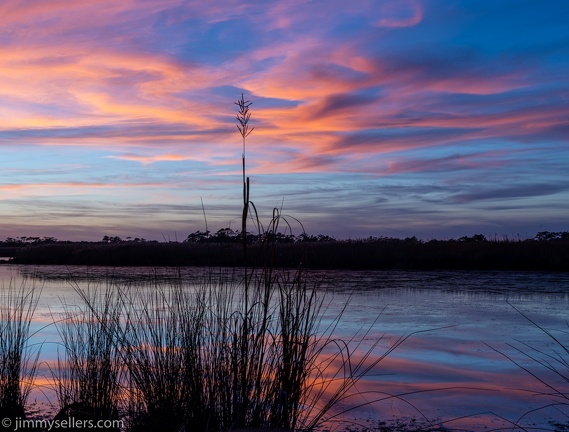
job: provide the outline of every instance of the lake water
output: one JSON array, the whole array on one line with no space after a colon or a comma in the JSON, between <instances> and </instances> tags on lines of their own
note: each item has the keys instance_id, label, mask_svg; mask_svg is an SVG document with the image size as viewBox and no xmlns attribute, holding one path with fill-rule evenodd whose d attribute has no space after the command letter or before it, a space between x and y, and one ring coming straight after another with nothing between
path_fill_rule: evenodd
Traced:
<instances>
[{"instance_id":1,"label":"lake water","mask_svg":"<svg viewBox=\"0 0 569 432\"><path fill-rule=\"evenodd\" d=\"M334 335L345 340L358 333L353 343L361 342L359 355L377 340L383 338L373 355L380 356L400 338L407 337L405 341L374 367L356 388L360 396L343 405L340 409L377 399L383 400L342 414L338 419L372 427L382 424L438 425L457 430L523 430L512 425L517 424L529 430L556 430L556 424L569 424L569 408L549 394L553 391L528 372L532 373L569 396L569 383L521 353L536 355L555 363L557 356L569 362L569 355L520 312L569 345L567 321L569 317L569 273L475 272L418 272L376 271L372 272L314 271L308 275L326 291L326 309L323 324L331 322L349 301ZM45 401L50 398L48 365L57 359L58 334L51 322L63 309L63 304L79 303L74 287L101 282L110 275L119 281L144 285L150 276L166 279L174 275L173 269L34 266L1 265L0 273L4 285L26 283L42 288L41 298L33 321L34 341L43 343L41 358L45 361L38 377L38 388L30 399L35 409L45 412L51 410ZM181 275L190 283L199 282L204 269L184 268ZM560 370L567 375L569 369L559 364ZM512 358L518 365L507 359L503 354Z\"/></svg>"}]
</instances>

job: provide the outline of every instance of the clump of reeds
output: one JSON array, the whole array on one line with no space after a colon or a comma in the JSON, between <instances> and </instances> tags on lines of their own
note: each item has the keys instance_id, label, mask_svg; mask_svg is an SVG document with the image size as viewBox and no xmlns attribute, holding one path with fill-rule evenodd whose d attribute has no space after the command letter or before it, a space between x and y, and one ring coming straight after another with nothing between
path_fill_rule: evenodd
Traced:
<instances>
[{"instance_id":1,"label":"clump of reeds","mask_svg":"<svg viewBox=\"0 0 569 432\"><path fill-rule=\"evenodd\" d=\"M180 283L158 284L150 290L122 292L123 320L116 342L120 347L132 386L130 422L133 430L178 430L185 426L207 431L225 430L238 426L286 426L295 412L286 413L289 399L291 406L297 406L299 389L304 375L299 359L303 357L314 331L309 328L314 321L309 317L311 309L306 310L292 300L279 304L293 288L290 282L275 274L260 271L247 273L247 281L222 274L206 273L202 286L191 288Z\"/></svg>"},{"instance_id":2,"label":"clump of reeds","mask_svg":"<svg viewBox=\"0 0 569 432\"><path fill-rule=\"evenodd\" d=\"M59 355L57 367L54 371L55 379L55 388L60 410L56 418L64 420L71 416L79 420L118 420L119 411L124 399L123 385L124 381L124 369L116 340L117 328L121 321L121 303L117 297L113 286L109 284L103 289L90 286L84 290L77 289L85 304L65 307L63 319L57 321L56 327L60 335L64 352L63 358Z\"/></svg>"},{"instance_id":3,"label":"clump of reeds","mask_svg":"<svg viewBox=\"0 0 569 432\"><path fill-rule=\"evenodd\" d=\"M27 286L25 281L18 287L10 283L8 287L0 286L0 417L13 419L17 417L24 418L26 401L33 387L33 381L36 373L40 351L40 346L33 346L30 342L30 327L40 296L40 290L33 286Z\"/></svg>"},{"instance_id":4,"label":"clump of reeds","mask_svg":"<svg viewBox=\"0 0 569 432\"><path fill-rule=\"evenodd\" d=\"M277 271L268 267L247 271L247 283L243 274L208 271L199 287L171 278L166 284L156 283L150 287L115 285L100 292L94 289L78 290L84 305L66 308L65 319L57 325L65 348L65 359L61 360L56 375L56 388L62 413L90 419L116 419L119 415L117 407L125 407L127 429L133 431L163 430L168 431L190 430L223 431L238 427L268 427L298 430L313 430L337 414L331 412L336 404L348 401L354 391L357 381L384 357L370 358L375 345L358 361L353 361L353 352L359 345L331 338L340 316L325 328L321 321L326 309L324 293L316 286L308 286L302 270Z\"/></svg>"}]
</instances>

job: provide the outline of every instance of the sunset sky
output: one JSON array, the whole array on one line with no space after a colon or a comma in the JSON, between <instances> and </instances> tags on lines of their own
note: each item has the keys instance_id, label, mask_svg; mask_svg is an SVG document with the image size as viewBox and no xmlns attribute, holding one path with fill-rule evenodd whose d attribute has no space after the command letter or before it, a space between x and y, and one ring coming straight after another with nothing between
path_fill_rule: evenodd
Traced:
<instances>
[{"instance_id":1,"label":"sunset sky","mask_svg":"<svg viewBox=\"0 0 569 432\"><path fill-rule=\"evenodd\" d=\"M0 17L0 238L23 236L53 236L60 239L99 240L105 235L181 240L195 230L205 230L202 199L210 232L227 226L240 230L242 144L236 127L234 103L242 94L253 103L251 123L255 128L247 142L247 163L252 199L266 224L274 207L301 221L309 234L328 234L339 238L375 236L449 238L476 234L530 237L539 231L569 231L569 0L504 0L206 1L162 0L1 0ZM290 218L296 235L302 228Z\"/></svg>"}]
</instances>

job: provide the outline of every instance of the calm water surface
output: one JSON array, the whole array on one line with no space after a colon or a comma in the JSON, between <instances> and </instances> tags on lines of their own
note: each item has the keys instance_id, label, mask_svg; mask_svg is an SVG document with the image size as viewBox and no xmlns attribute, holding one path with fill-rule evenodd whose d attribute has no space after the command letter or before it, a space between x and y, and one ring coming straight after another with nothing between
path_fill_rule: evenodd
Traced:
<instances>
[{"instance_id":1,"label":"calm water surface","mask_svg":"<svg viewBox=\"0 0 569 432\"><path fill-rule=\"evenodd\" d=\"M566 321L569 317L569 273L473 272L414 272L380 271L371 272L313 271L309 276L327 295L324 325L332 321L348 302L348 306L333 335L346 340L356 334L355 342L362 342L360 353L382 338L373 354L380 356L401 337L409 337L373 369L367 378L358 384L357 391L365 397L351 399L352 404L384 399L338 417L364 425L377 425L380 421L442 425L459 430L522 430L512 426L515 422L529 430L555 430L555 423L569 424L569 409L547 394L550 390L496 350L511 357L523 366L569 394L569 384L516 351L531 353L529 346L549 355L564 355L556 344L522 315L519 311L569 345ZM45 362L37 383L47 385L51 377L46 366L57 359L58 333L52 323L66 304L78 304L78 297L73 288L102 283L110 276L121 282L149 287L149 280L154 277L164 281L176 275L174 269L118 268L2 265L0 271L3 286L24 282L43 288L33 327L38 332L34 339L43 343L42 358ZM205 269L185 268L180 271L189 284L199 284ZM47 410L42 392L35 392L33 398L43 410ZM44 392L49 399L49 388Z\"/></svg>"}]
</instances>

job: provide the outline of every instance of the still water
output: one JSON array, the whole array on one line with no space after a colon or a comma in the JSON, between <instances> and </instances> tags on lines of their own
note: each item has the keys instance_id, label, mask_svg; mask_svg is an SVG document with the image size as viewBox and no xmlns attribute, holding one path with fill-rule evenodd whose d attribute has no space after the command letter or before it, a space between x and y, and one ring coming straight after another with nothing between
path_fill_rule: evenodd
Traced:
<instances>
[{"instance_id":1,"label":"still water","mask_svg":"<svg viewBox=\"0 0 569 432\"><path fill-rule=\"evenodd\" d=\"M381 399L341 415L337 419L374 427L385 423L431 426L441 425L453 430L524 430L556 430L556 425L569 423L569 409L544 382L569 396L569 382L525 355L546 360L567 376L569 368L558 361L569 361L569 355L536 324L569 346L567 319L569 314L569 273L509 272L487 272L311 271L308 276L326 296L323 326L331 322L344 310L340 323L334 330L334 336L346 340L356 335L351 344L360 343L355 359L381 337L381 342L374 350L374 356L382 356L400 337L406 340L377 364L355 389L360 396L349 399L340 409ZM53 322L66 305L80 303L74 288L105 282L110 277L121 283L137 284L148 289L152 278L166 281L180 272L189 285L199 284L206 270L197 268L172 269L164 268L117 268L1 265L0 270L1 287L24 282L43 289L33 322L34 340L42 345L41 357L44 362L38 375L38 389L30 398L37 410L50 411L49 368L57 358L59 336Z\"/></svg>"}]
</instances>

